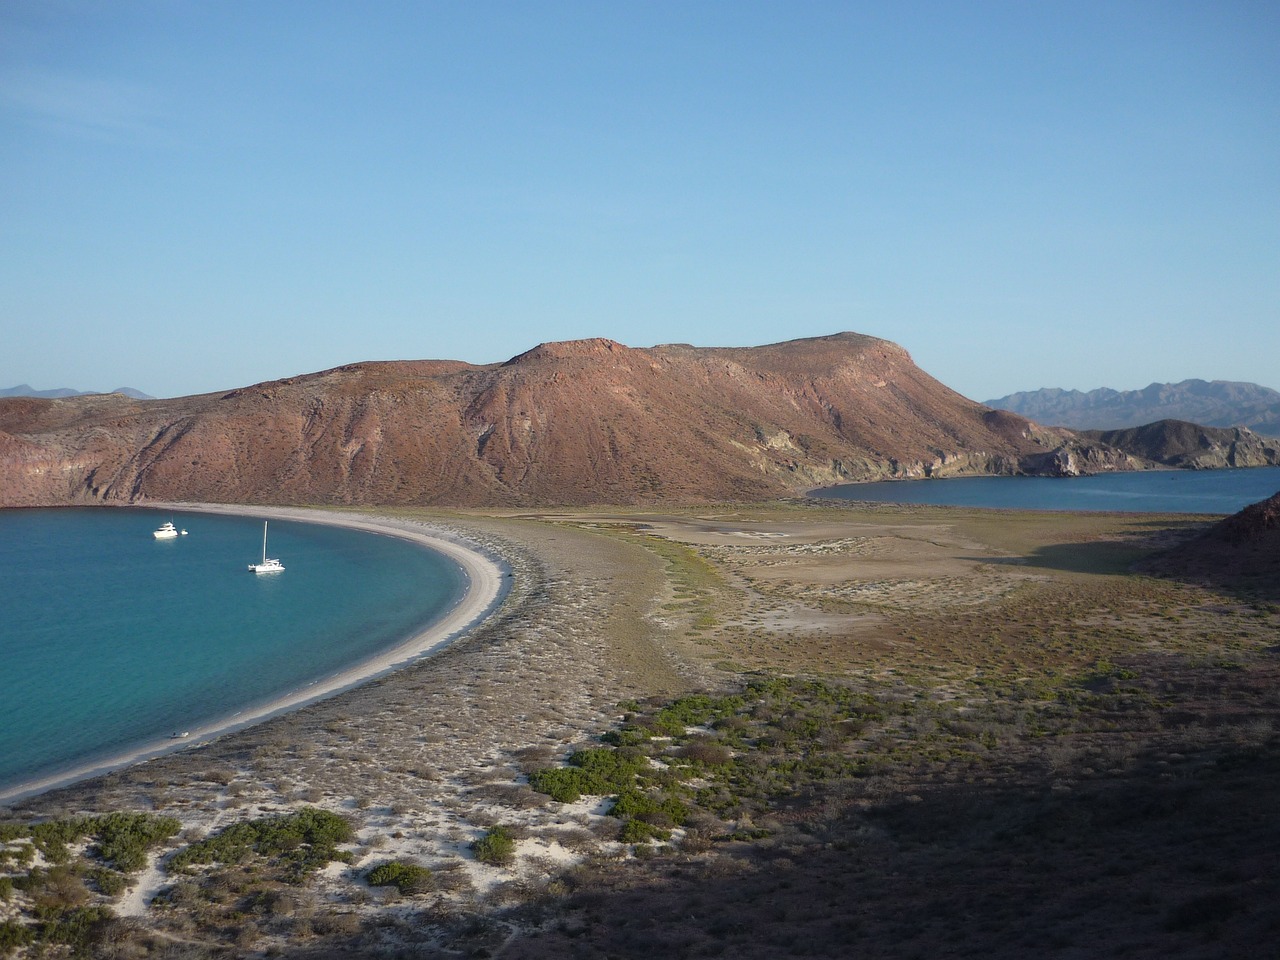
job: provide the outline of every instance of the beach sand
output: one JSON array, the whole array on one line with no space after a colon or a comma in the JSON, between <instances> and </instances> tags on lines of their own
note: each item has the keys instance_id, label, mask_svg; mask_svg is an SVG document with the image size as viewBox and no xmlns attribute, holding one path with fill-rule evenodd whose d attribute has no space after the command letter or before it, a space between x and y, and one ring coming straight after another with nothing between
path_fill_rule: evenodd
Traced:
<instances>
[{"instance_id":1,"label":"beach sand","mask_svg":"<svg viewBox=\"0 0 1280 960\"><path fill-rule=\"evenodd\" d=\"M372 866L393 858L429 865L441 893L458 906L501 898L512 882L539 884L588 855L619 856L618 821L603 814L598 797L586 806L550 804L528 786L524 774L591 743L619 717L619 704L635 697L675 695L724 683L726 675L708 665L699 646L688 644L668 608L673 596L665 561L633 538L534 516L399 511L382 516L367 511L316 511L329 520L376 525L392 533L427 531L506 564L511 572L496 610L477 621L483 610L455 611L454 641L348 689L261 720L164 754L14 801L0 817L21 822L118 811L151 811L179 818L185 842L242 822L314 806L342 814L357 832L350 865L335 864L315 878L309 893L326 913L379 912L382 895L363 888L359 879ZM119 915L163 923L151 902L176 880L162 868L162 850L111 905ZM479 863L469 846L497 823L519 830L518 867L506 868ZM301 519L297 511L244 508L229 512ZM432 631L447 641L447 624Z\"/></svg>"},{"instance_id":2,"label":"beach sand","mask_svg":"<svg viewBox=\"0 0 1280 960\"><path fill-rule=\"evenodd\" d=\"M943 703L967 691L970 676L1008 658L1033 675L1046 651L1040 631L1057 623L1080 634L1051 651L1057 674L1094 670L1094 657L1134 649L1135 628L1211 650L1225 618L1263 652L1274 645L1274 622L1245 607L1233 610L1181 585L1117 582L1134 549L1169 533L1148 517L1004 515L927 508L725 505L700 510L416 511L329 511L333 518L440 531L508 564L511 575L500 605L444 647L349 689L179 751L27 798L3 817L18 823L115 811L146 811L175 817L182 830L114 895L93 894L160 954L176 944L220 943L228 956L351 956L356 942L374 955L588 956L688 953L712 931L769 928L787 936L759 942L786 951L810 935L812 910L829 901L831 881L882 891L869 909L898 932L900 915L926 930L937 909L932 885L963 859L950 847L913 867L855 812L874 803L896 818L924 809L920 755L912 752L834 793L787 801L777 817L698 827L778 830L767 839L723 846L629 853L601 797L561 805L531 790L526 775L591 745L639 701L655 705L683 693L734 689L755 672L847 678L901 702ZM171 851L231 826L276 817L306 806L341 814L356 834L344 856L300 886L270 878L264 860L186 875L166 869ZM1012 769L1002 748L974 767L948 749L934 794ZM431 870L431 889L410 895L367 884L369 870L392 859ZM470 845L498 824L517 836L516 860L506 867L480 863ZM1026 735L1025 713L1011 707L995 733L1027 748L1037 783L1043 738ZM1132 616L1107 634L1075 623L1082 598ZM1090 871L1114 853L1106 834L1078 861ZM825 956L842 956L856 931L840 925ZM994 868L1025 861L1018 833ZM1012 875L1031 886L1057 873L1038 866ZM1014 822L1039 822L1039 791L1029 790L1029 806ZM1093 909L1078 912L1078 943L1094 933ZM1206 699L1203 730L1219 729L1217 699ZM970 817L990 843L986 801ZM1247 728L1252 738L1271 736L1270 716ZM923 890L929 896L902 914L898 905ZM938 803L938 823L951 823L953 805ZM1176 627L1165 617L1165 599L1181 612ZM1138 911L1158 928L1163 914ZM911 842L912 856L936 844Z\"/></svg>"},{"instance_id":3,"label":"beach sand","mask_svg":"<svg viewBox=\"0 0 1280 960\"><path fill-rule=\"evenodd\" d=\"M248 507L204 504L161 503L147 505L156 509L227 514L339 526L412 541L447 556L462 569L465 579L464 593L444 615L404 641L376 655L353 664L328 677L196 728L159 735L155 740L117 754L37 780L14 785L0 792L0 805L5 804L200 744L360 685L438 651L499 608L510 581L510 566L496 553L482 549L455 532L417 520L304 508Z\"/></svg>"}]
</instances>

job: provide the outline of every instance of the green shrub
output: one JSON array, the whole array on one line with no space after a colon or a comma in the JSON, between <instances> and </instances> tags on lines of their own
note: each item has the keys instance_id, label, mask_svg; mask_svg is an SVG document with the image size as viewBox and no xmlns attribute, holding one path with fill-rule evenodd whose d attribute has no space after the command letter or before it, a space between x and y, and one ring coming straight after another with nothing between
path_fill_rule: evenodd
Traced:
<instances>
[{"instance_id":1,"label":"green shrub","mask_svg":"<svg viewBox=\"0 0 1280 960\"><path fill-rule=\"evenodd\" d=\"M145 866L147 850L177 834L181 828L181 823L176 818L142 813L114 813L93 819L92 831L99 837L96 852L103 860L125 873L134 872Z\"/></svg>"},{"instance_id":2,"label":"green shrub","mask_svg":"<svg viewBox=\"0 0 1280 960\"><path fill-rule=\"evenodd\" d=\"M565 768L545 768L530 775L529 783L532 788L561 802L575 802L583 795L602 796L617 793L633 785L638 773L647 768L647 760L643 753L633 748L590 748L573 753L568 759L569 766Z\"/></svg>"},{"instance_id":3,"label":"green shrub","mask_svg":"<svg viewBox=\"0 0 1280 960\"><path fill-rule=\"evenodd\" d=\"M516 843L515 838L508 829L502 826L496 826L472 844L472 849L477 860L483 863L500 866L510 864L514 858Z\"/></svg>"},{"instance_id":4,"label":"green shrub","mask_svg":"<svg viewBox=\"0 0 1280 960\"><path fill-rule=\"evenodd\" d=\"M69 846L87 837L97 837L96 855L117 869L127 873L141 869L145 864L147 849L175 835L182 828L178 819L150 814L118 812L100 816L85 816L46 821L26 827L10 824L4 826L3 837L7 842L29 836L34 847L7 852L6 858L29 862L37 849L50 864L64 864L70 860Z\"/></svg>"},{"instance_id":5,"label":"green shrub","mask_svg":"<svg viewBox=\"0 0 1280 960\"><path fill-rule=\"evenodd\" d=\"M694 695L681 698L658 711L654 717L655 725L669 736L682 736L688 727L704 725L719 717L727 715L742 706L741 697L714 698L706 695Z\"/></svg>"},{"instance_id":6,"label":"green shrub","mask_svg":"<svg viewBox=\"0 0 1280 960\"><path fill-rule=\"evenodd\" d=\"M0 955L7 955L17 948L31 944L35 938L35 930L14 920L0 922Z\"/></svg>"},{"instance_id":7,"label":"green shrub","mask_svg":"<svg viewBox=\"0 0 1280 960\"><path fill-rule=\"evenodd\" d=\"M49 863L56 864L66 863L70 858L68 845L76 842L91 832L91 818L85 817L46 821L32 825L29 834L35 846Z\"/></svg>"},{"instance_id":8,"label":"green shrub","mask_svg":"<svg viewBox=\"0 0 1280 960\"><path fill-rule=\"evenodd\" d=\"M229 864L239 863L254 852L258 837L258 826L251 821L231 825L211 836L179 851L169 860L169 869L180 872L191 865L216 863Z\"/></svg>"},{"instance_id":9,"label":"green shrub","mask_svg":"<svg viewBox=\"0 0 1280 960\"><path fill-rule=\"evenodd\" d=\"M70 945L77 954L84 954L89 947L102 941L106 930L115 918L110 909L105 907L82 907L67 911L54 918L43 921L39 926L39 938L45 942Z\"/></svg>"},{"instance_id":10,"label":"green shrub","mask_svg":"<svg viewBox=\"0 0 1280 960\"><path fill-rule=\"evenodd\" d=\"M531 774L529 780L532 789L548 795L555 800L567 803L577 802L583 794L594 794L600 786L586 771L575 768L544 768Z\"/></svg>"},{"instance_id":11,"label":"green shrub","mask_svg":"<svg viewBox=\"0 0 1280 960\"><path fill-rule=\"evenodd\" d=\"M427 868L417 864L394 861L389 861L371 869L366 876L366 880L370 886L376 887L385 886L395 886L402 894L409 895L425 892L430 887L431 871Z\"/></svg>"},{"instance_id":12,"label":"green shrub","mask_svg":"<svg viewBox=\"0 0 1280 960\"><path fill-rule=\"evenodd\" d=\"M114 870L106 868L97 868L89 872L90 878L104 896L113 897L117 896L127 888L128 882L125 875Z\"/></svg>"},{"instance_id":13,"label":"green shrub","mask_svg":"<svg viewBox=\"0 0 1280 960\"><path fill-rule=\"evenodd\" d=\"M633 788L621 792L615 800L609 811L610 815L621 819L632 818L658 809L658 803L642 792Z\"/></svg>"},{"instance_id":14,"label":"green shrub","mask_svg":"<svg viewBox=\"0 0 1280 960\"><path fill-rule=\"evenodd\" d=\"M658 811L670 819L674 824L683 825L689 821L691 814L687 804L674 797L665 797L658 805Z\"/></svg>"},{"instance_id":15,"label":"green shrub","mask_svg":"<svg viewBox=\"0 0 1280 960\"><path fill-rule=\"evenodd\" d=\"M639 819L631 819L624 824L619 839L624 843L634 844L645 843L651 840L666 840L670 838L671 831Z\"/></svg>"},{"instance_id":16,"label":"green shrub","mask_svg":"<svg viewBox=\"0 0 1280 960\"><path fill-rule=\"evenodd\" d=\"M274 816L235 824L178 852L168 864L175 872L199 864L238 864L254 854L277 861L285 868L288 879L296 881L334 860L350 862L350 854L336 849L337 844L352 841L355 833L349 821L339 815L311 807L306 807L291 814Z\"/></svg>"},{"instance_id":17,"label":"green shrub","mask_svg":"<svg viewBox=\"0 0 1280 960\"><path fill-rule=\"evenodd\" d=\"M614 746L639 746L645 744L653 738L651 732L641 727L629 724L615 731L609 731L601 736L601 742Z\"/></svg>"},{"instance_id":18,"label":"green shrub","mask_svg":"<svg viewBox=\"0 0 1280 960\"><path fill-rule=\"evenodd\" d=\"M610 815L620 818L641 817L651 814L660 813L673 823L682 824L689 818L689 811L686 805L677 798L669 796L656 796L634 789L629 789L619 794L610 810Z\"/></svg>"},{"instance_id":19,"label":"green shrub","mask_svg":"<svg viewBox=\"0 0 1280 960\"><path fill-rule=\"evenodd\" d=\"M637 775L648 766L645 754L634 748L623 747L615 749L603 748L592 748L575 752L568 759L569 764L586 772L602 789L593 792L602 794L617 792L631 785Z\"/></svg>"}]
</instances>

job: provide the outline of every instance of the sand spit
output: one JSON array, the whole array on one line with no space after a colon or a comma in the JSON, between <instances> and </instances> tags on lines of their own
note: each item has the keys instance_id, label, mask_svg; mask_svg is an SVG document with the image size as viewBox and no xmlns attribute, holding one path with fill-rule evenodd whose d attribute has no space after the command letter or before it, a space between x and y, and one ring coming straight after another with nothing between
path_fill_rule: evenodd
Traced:
<instances>
[{"instance_id":1,"label":"sand spit","mask_svg":"<svg viewBox=\"0 0 1280 960\"><path fill-rule=\"evenodd\" d=\"M548 958L574 956L846 956L860 947L892 957L947 954L958 943L1005 958L1110 943L1139 956L1244 954L1274 930L1273 834L1266 809L1275 792L1275 610L1184 583L1129 576L1131 559L1195 528L1176 518L1035 515L921 508L722 504L704 511L394 512L393 519L452 531L510 564L509 589L497 610L440 651L341 693L191 748L30 798L3 818L18 823L120 810L164 813L182 828L112 892L94 888L102 862L89 850L79 860L87 902L127 919L104 926L102 956L296 957L371 956ZM805 698L762 720L761 754L740 786L725 780L671 849L631 846L601 797L564 805L532 791L524 775L590 744L636 699L653 706L683 692L732 689L754 674L813 676L853 686L884 706L855 730L826 737L831 701ZM272 856L184 871L170 855L227 827L271 818L306 805L342 815L355 834L340 858L297 885ZM393 861L430 871L424 888L370 886L371 869ZM517 844L508 865L481 863L472 844L500 824ZM816 721L815 766L793 767L795 720ZM760 797L774 771L796 770L802 793ZM16 883L3 911L36 924L36 902ZM77 889L52 871L36 879L45 898ZM844 761L864 754L875 763L852 772Z\"/></svg>"},{"instance_id":2,"label":"sand spit","mask_svg":"<svg viewBox=\"0 0 1280 960\"><path fill-rule=\"evenodd\" d=\"M524 782L524 774L588 743L618 716L618 704L629 698L704 688L711 679L704 664L679 641L679 632L655 614L669 595L661 561L645 548L588 530L532 519L456 514L395 515L316 511L316 519L376 525L381 532L417 531L467 543L477 554L501 558L509 571L498 608L479 622L456 610L455 641L349 689L198 744L10 803L7 817L21 821L123 810L152 811L179 818L187 841L238 822L316 805L349 818L357 834L350 867L334 867L318 876L313 893L328 911L367 913L386 909L381 892L364 887L362 878L371 866L395 858L427 865L439 879L439 891L455 904L492 902L509 884L540 883L571 861L612 848L618 822L596 810L548 803ZM520 831L519 865L502 869L475 862L471 843L499 823ZM128 916L152 915L151 899L174 878L157 871L155 861L113 907ZM312 512L227 507L228 512L292 519L312 518Z\"/></svg>"},{"instance_id":3,"label":"sand spit","mask_svg":"<svg viewBox=\"0 0 1280 960\"><path fill-rule=\"evenodd\" d=\"M175 511L217 513L332 525L400 538L422 545L447 556L463 570L466 584L462 595L445 614L399 644L325 678L197 728L158 736L156 740L123 753L34 781L18 784L0 793L0 804L7 804L46 791L200 744L360 685L440 650L498 609L510 583L511 568L495 551L483 549L455 532L420 521L304 508L243 507L224 505L165 503L147 505Z\"/></svg>"}]
</instances>

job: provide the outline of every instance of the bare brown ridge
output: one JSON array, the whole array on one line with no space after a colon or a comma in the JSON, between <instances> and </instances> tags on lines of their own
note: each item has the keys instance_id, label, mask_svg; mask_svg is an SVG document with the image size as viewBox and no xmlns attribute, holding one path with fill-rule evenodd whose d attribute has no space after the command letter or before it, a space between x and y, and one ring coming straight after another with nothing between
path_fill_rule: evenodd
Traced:
<instances>
[{"instance_id":1,"label":"bare brown ridge","mask_svg":"<svg viewBox=\"0 0 1280 960\"><path fill-rule=\"evenodd\" d=\"M1117 451L968 400L922 371L901 346L874 337L842 333L751 348L701 348L677 344L635 349L603 338L540 345L502 364L480 365L434 360L366 362L218 393L163 400L136 400L117 395L49 399L0 398L0 506L110 502L179 501L462 506L666 502L772 498L845 481L893 477L1028 473L1057 474L1142 466Z\"/></svg>"}]
</instances>

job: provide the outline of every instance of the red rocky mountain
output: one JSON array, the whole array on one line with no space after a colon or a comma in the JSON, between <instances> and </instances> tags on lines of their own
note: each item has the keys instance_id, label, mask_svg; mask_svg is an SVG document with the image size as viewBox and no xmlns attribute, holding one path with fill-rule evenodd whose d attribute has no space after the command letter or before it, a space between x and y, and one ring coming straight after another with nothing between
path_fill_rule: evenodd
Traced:
<instances>
[{"instance_id":1,"label":"red rocky mountain","mask_svg":"<svg viewBox=\"0 0 1280 960\"><path fill-rule=\"evenodd\" d=\"M629 347L604 339L542 344L502 364L474 365L451 361L364 362L219 393L163 400L136 400L122 395L0 399L0 506L161 500L262 503L413 504L460 506L610 503L772 498L849 480L935 475L1090 472L1143 466L1122 453L969 401L920 370L901 346L868 336L846 333L751 348Z\"/></svg>"}]
</instances>

